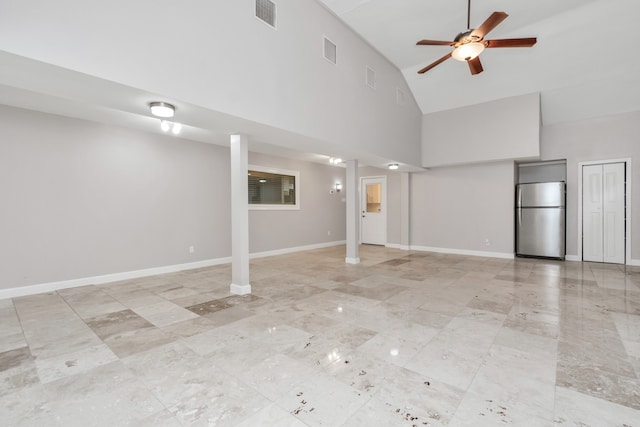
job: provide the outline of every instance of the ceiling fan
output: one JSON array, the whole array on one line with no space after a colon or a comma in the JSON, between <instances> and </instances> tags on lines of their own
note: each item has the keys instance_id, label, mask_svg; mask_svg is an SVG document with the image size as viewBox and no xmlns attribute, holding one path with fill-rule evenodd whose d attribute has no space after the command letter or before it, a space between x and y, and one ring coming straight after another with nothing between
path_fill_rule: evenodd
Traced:
<instances>
[{"instance_id":1,"label":"ceiling fan","mask_svg":"<svg viewBox=\"0 0 640 427\"><path fill-rule=\"evenodd\" d=\"M487 48L532 47L537 41L536 37L524 38L485 40L484 37L504 20L509 16L504 12L493 12L477 29L470 29L470 20L471 0L468 0L468 8L467 31L459 33L453 41L425 40L421 40L416 43L418 45L446 45L455 47L454 50L431 64L418 71L418 74L422 74L430 70L445 61L451 57L458 60L467 62L472 75L481 73L483 69L479 56L482 51Z\"/></svg>"}]
</instances>

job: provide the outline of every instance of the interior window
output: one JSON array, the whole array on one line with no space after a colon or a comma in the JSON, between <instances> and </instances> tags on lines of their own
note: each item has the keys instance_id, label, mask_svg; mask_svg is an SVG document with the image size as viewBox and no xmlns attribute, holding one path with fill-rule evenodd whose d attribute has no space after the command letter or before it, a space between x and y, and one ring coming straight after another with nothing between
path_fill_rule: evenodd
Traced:
<instances>
[{"instance_id":1,"label":"interior window","mask_svg":"<svg viewBox=\"0 0 640 427\"><path fill-rule=\"evenodd\" d=\"M299 209L299 173L294 171L286 171L277 169L254 166L250 166L248 180L248 201L251 209Z\"/></svg>"}]
</instances>

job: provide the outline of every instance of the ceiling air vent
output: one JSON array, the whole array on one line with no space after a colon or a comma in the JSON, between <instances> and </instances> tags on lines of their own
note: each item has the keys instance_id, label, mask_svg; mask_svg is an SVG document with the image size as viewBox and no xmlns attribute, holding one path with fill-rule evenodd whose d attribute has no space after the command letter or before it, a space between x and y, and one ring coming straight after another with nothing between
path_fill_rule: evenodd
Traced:
<instances>
[{"instance_id":1,"label":"ceiling air vent","mask_svg":"<svg viewBox=\"0 0 640 427\"><path fill-rule=\"evenodd\" d=\"M399 88L397 88L396 91L396 99L397 105L404 105L405 103L405 93Z\"/></svg>"},{"instance_id":2,"label":"ceiling air vent","mask_svg":"<svg viewBox=\"0 0 640 427\"><path fill-rule=\"evenodd\" d=\"M331 63L336 64L337 62L337 48L335 44L331 41L328 38L324 37L324 58L331 62Z\"/></svg>"},{"instance_id":3,"label":"ceiling air vent","mask_svg":"<svg viewBox=\"0 0 640 427\"><path fill-rule=\"evenodd\" d=\"M366 68L366 72L365 81L368 86L374 89L376 88L376 74L375 70L374 70L368 66Z\"/></svg>"},{"instance_id":4,"label":"ceiling air vent","mask_svg":"<svg viewBox=\"0 0 640 427\"><path fill-rule=\"evenodd\" d=\"M269 0L256 0L256 17L272 27L275 28L276 18L276 4Z\"/></svg>"}]
</instances>

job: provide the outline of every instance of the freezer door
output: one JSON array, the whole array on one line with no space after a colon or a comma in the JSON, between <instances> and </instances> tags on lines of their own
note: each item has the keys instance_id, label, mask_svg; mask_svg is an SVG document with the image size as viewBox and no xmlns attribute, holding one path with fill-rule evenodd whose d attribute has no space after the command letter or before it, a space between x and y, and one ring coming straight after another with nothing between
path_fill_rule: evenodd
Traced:
<instances>
[{"instance_id":1,"label":"freezer door","mask_svg":"<svg viewBox=\"0 0 640 427\"><path fill-rule=\"evenodd\" d=\"M517 242L516 255L522 255L560 258L564 259L565 255L565 213L564 208L522 208L516 210L517 232Z\"/></svg>"},{"instance_id":2,"label":"freezer door","mask_svg":"<svg viewBox=\"0 0 640 427\"><path fill-rule=\"evenodd\" d=\"M516 199L516 207L565 207L565 182L550 182L548 183L541 183L521 184L517 186Z\"/></svg>"}]
</instances>

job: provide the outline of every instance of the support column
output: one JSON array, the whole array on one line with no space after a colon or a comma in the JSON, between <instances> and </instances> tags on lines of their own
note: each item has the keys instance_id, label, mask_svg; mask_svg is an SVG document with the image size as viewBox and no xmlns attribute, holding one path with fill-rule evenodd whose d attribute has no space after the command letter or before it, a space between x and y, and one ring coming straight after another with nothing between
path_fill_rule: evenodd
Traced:
<instances>
[{"instance_id":1,"label":"support column","mask_svg":"<svg viewBox=\"0 0 640 427\"><path fill-rule=\"evenodd\" d=\"M410 250L410 196L411 174L407 172L403 172L401 175L401 192L400 196L401 198L400 213L401 239L400 243L403 250Z\"/></svg>"},{"instance_id":2,"label":"support column","mask_svg":"<svg viewBox=\"0 0 640 427\"><path fill-rule=\"evenodd\" d=\"M360 218L359 187L358 160L350 160L346 162L346 216L346 255L345 262L349 264L360 264L359 251L359 232Z\"/></svg>"},{"instance_id":3,"label":"support column","mask_svg":"<svg viewBox=\"0 0 640 427\"><path fill-rule=\"evenodd\" d=\"M231 192L232 270L232 279L229 291L233 294L243 295L251 293L249 266L249 232L248 209L248 139L246 135L231 135L230 139L231 169Z\"/></svg>"}]
</instances>

